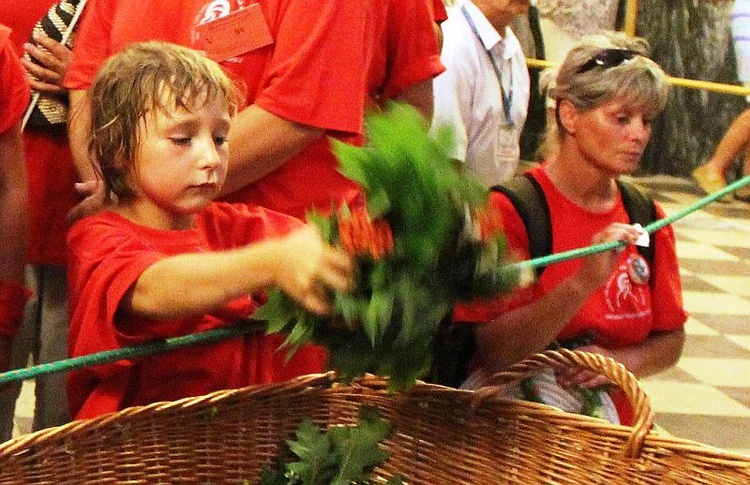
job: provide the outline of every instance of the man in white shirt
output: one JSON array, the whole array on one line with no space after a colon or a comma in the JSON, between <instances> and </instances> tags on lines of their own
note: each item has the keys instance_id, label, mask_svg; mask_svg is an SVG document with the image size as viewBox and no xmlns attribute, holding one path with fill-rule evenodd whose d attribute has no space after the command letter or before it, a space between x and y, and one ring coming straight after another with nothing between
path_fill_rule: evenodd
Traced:
<instances>
[{"instance_id":1,"label":"man in white shirt","mask_svg":"<svg viewBox=\"0 0 750 485\"><path fill-rule=\"evenodd\" d=\"M530 91L530 81L524 55L518 40L508 26L516 16L528 14L529 0L458 0L448 11L448 19L442 25L444 38L441 59L447 70L434 80L434 101L433 130L446 125L453 129L456 143L451 157L465 164L466 169L477 176L489 187L503 182L512 176L518 164L520 149L519 141L527 115Z\"/></svg>"}]
</instances>

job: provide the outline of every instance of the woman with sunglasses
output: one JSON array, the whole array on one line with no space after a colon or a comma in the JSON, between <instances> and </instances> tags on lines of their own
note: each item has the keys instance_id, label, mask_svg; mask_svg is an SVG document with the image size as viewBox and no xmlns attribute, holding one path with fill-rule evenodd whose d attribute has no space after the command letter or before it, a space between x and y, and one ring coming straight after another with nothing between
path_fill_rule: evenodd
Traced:
<instances>
[{"instance_id":1,"label":"woman with sunglasses","mask_svg":"<svg viewBox=\"0 0 750 485\"><path fill-rule=\"evenodd\" d=\"M655 247L653 265L647 262L633 244L641 232L631 225L616 181L620 176L634 173L651 135L651 124L666 104L669 87L666 75L659 66L647 57L648 45L645 40L615 33L582 37L562 62L550 93L556 104L557 126L554 155L528 172L542 189L549 208L553 254L613 240L627 243L621 248L547 266L534 283L493 301L479 302L455 309L455 321L487 323L475 326L477 369L467 385L481 385L482 378L530 355L560 344L610 356L640 378L674 366L681 353L684 340L683 327L687 317L683 308L674 236L669 226L650 236ZM491 205L501 216L509 247L523 259L529 259L529 241L540 235L529 233L509 198L499 192L491 193ZM601 375L575 368L558 372L545 383L564 389L597 387L607 383ZM633 418L623 394L610 388L607 392L615 419L626 424ZM663 210L656 204L656 217L664 218Z\"/></svg>"}]
</instances>

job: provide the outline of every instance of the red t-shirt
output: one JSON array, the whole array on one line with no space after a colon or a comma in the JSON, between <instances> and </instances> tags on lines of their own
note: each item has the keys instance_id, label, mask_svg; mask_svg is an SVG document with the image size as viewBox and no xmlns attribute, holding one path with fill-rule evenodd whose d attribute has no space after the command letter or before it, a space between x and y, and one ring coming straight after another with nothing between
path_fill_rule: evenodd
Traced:
<instances>
[{"instance_id":1,"label":"red t-shirt","mask_svg":"<svg viewBox=\"0 0 750 485\"><path fill-rule=\"evenodd\" d=\"M433 28L433 18L428 4L421 0L385 0L371 3L375 9L375 29L378 34L372 55L368 85L369 95L375 99L390 99L398 95L401 90L413 84L433 78L445 70L441 62L439 49Z\"/></svg>"},{"instance_id":2,"label":"red t-shirt","mask_svg":"<svg viewBox=\"0 0 750 485\"><path fill-rule=\"evenodd\" d=\"M69 352L72 357L138 344L154 339L180 336L228 325L240 318L251 316L259 300L250 296L236 300L209 315L164 321L115 318L117 309L124 295L146 269L158 261L172 255L229 249L283 235L302 225L299 220L279 213L238 204L214 203L199 215L195 230L167 231L143 227L109 211L80 220L71 229L69 235L70 259L69 273L71 317L69 339ZM286 363L286 350L276 351L285 338L280 335L265 336L261 333L183 349L157 355L71 371L68 376L68 393L71 415L77 418L88 418L130 406L203 394L218 390L279 381L323 370L322 354L302 348Z\"/></svg>"},{"instance_id":3,"label":"red t-shirt","mask_svg":"<svg viewBox=\"0 0 750 485\"><path fill-rule=\"evenodd\" d=\"M430 6L434 21L439 24L445 21L448 17L446 9L443 0L428 0L428 5Z\"/></svg>"},{"instance_id":4,"label":"red t-shirt","mask_svg":"<svg viewBox=\"0 0 750 485\"><path fill-rule=\"evenodd\" d=\"M367 47L362 49L362 39L370 38L360 3L343 0L320 2L305 2L297 0L261 0L260 7L274 43L260 47L247 46L248 52L220 63L247 89L246 101L285 119L325 129L329 135L344 140L361 133L367 84ZM236 0L226 1L188 0L179 2L163 0L90 0L87 15L79 31L66 83L70 89L88 89L97 69L107 57L134 42L146 40L163 40L197 48L205 46L202 38L195 29L239 10ZM230 195L227 200L260 205L300 217L312 206L328 211L332 201L354 201L360 192L358 186L341 175L327 138L323 137L286 162L283 166L255 183Z\"/></svg>"},{"instance_id":5,"label":"red t-shirt","mask_svg":"<svg viewBox=\"0 0 750 485\"><path fill-rule=\"evenodd\" d=\"M9 40L11 29L0 23L0 133L4 133L21 121L29 99L29 87L25 73Z\"/></svg>"},{"instance_id":6,"label":"red t-shirt","mask_svg":"<svg viewBox=\"0 0 750 485\"><path fill-rule=\"evenodd\" d=\"M24 131L24 146L29 193L29 237L27 247L27 262L33 264L38 263L64 265L67 259L65 238L68 228L66 220L68 213L79 200L74 185L78 178L73 162L65 126L50 128L36 128L27 126ZM57 4L57 0L25 0L22 9L15 0L0 0L0 22L13 27L13 32L10 37L18 56L23 56L23 44L29 40L34 26L39 19L45 15L52 6Z\"/></svg>"},{"instance_id":7,"label":"red t-shirt","mask_svg":"<svg viewBox=\"0 0 750 485\"><path fill-rule=\"evenodd\" d=\"M19 57L23 55L22 44L27 42L31 34L33 27L40 18L45 15L51 6L56 4L58 0L25 0L23 3L23 8L19 8L19 2L16 0L0 0L0 23L14 29L9 38L16 49Z\"/></svg>"},{"instance_id":8,"label":"red t-shirt","mask_svg":"<svg viewBox=\"0 0 750 485\"><path fill-rule=\"evenodd\" d=\"M644 341L652 331L667 331L682 328L687 318L682 302L681 282L675 248L675 236L670 225L651 235L656 246L654 264L650 266L651 282L636 283L629 277L629 269L634 258L640 257L636 248L630 245L620 254L618 267L601 289L591 294L580 310L556 338L562 340L577 337L588 331L594 331L597 345L607 348L619 348ZM592 235L614 222L630 222L621 200L607 213L594 213L584 210L565 197L548 178L542 164L530 170L543 189L549 205L554 253L590 246ZM454 313L456 321L486 322L502 313L530 303L540 298L576 272L582 262L580 258L547 266L536 284L495 300L459 306ZM491 205L501 216L509 250L525 260L529 258L529 239L522 221L508 198L499 192L491 192ZM624 396L614 396L618 409L622 409ZM663 210L657 205L657 217L664 218Z\"/></svg>"}]
</instances>

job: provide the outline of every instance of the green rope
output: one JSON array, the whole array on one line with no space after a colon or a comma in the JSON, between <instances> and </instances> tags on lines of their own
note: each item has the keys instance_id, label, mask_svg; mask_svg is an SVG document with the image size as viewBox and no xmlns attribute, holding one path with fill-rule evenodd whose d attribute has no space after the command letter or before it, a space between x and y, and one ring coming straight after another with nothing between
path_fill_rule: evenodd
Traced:
<instances>
[{"instance_id":1,"label":"green rope","mask_svg":"<svg viewBox=\"0 0 750 485\"><path fill-rule=\"evenodd\" d=\"M242 322L235 325L214 329L203 332L151 342L137 346L127 347L33 366L0 373L0 384L32 378L45 374L63 372L78 368L97 365L172 351L183 347L209 343L239 336L259 330L259 326L250 322ZM525 268L535 268L610 250L627 244L623 240L604 243L550 255L506 266L504 270L514 271ZM686 216L750 183L750 175L730 184L723 189L707 196L674 215L655 221L643 229L650 234Z\"/></svg>"},{"instance_id":2,"label":"green rope","mask_svg":"<svg viewBox=\"0 0 750 485\"><path fill-rule=\"evenodd\" d=\"M182 347L209 343L239 336L259 330L259 326L251 322L242 322L235 325L210 330L179 337L169 338L131 347L126 347L38 365L22 369L11 370L0 374L0 384L32 378L40 375L61 372L84 367L91 366L171 351Z\"/></svg>"},{"instance_id":3,"label":"green rope","mask_svg":"<svg viewBox=\"0 0 750 485\"><path fill-rule=\"evenodd\" d=\"M628 245L626 241L612 241L549 255L505 266L504 270L513 272L545 266L610 250ZM710 203L723 197L750 183L750 175L729 184L724 188L701 199L695 203L672 215L655 221L643 228L647 233L651 234L664 227L702 208Z\"/></svg>"}]
</instances>

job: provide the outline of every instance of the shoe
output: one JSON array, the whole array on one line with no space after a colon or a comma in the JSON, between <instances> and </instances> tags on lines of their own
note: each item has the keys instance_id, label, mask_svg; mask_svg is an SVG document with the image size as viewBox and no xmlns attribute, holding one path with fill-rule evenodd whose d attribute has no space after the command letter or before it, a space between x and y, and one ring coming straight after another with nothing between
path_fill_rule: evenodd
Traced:
<instances>
[{"instance_id":1,"label":"shoe","mask_svg":"<svg viewBox=\"0 0 750 485\"><path fill-rule=\"evenodd\" d=\"M707 194L711 194L723 189L727 186L727 182L723 174L715 171L708 165L702 165L692 171L692 176L702 190L703 189Z\"/></svg>"},{"instance_id":2,"label":"shoe","mask_svg":"<svg viewBox=\"0 0 750 485\"><path fill-rule=\"evenodd\" d=\"M750 203L750 186L746 185L746 186L742 187L734 192L734 198L740 201Z\"/></svg>"}]
</instances>

